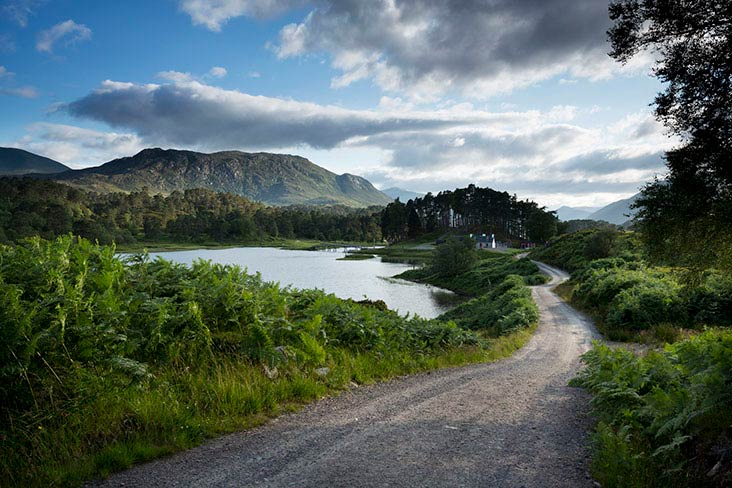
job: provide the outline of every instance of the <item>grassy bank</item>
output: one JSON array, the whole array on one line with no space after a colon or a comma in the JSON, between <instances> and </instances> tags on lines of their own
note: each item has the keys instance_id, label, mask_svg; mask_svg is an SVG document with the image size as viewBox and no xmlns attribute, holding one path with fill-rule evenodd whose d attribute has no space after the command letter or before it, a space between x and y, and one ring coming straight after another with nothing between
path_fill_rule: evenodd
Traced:
<instances>
[{"instance_id":1,"label":"grassy bank","mask_svg":"<svg viewBox=\"0 0 732 488\"><path fill-rule=\"evenodd\" d=\"M209 437L255 425L278 413L356 385L422 370L503 358L522 346L531 334L527 327L499 336L460 327L453 321L404 318L374 303L357 303L313 290L282 289L233 267L200 262L188 267L137 256L124 263L115 257L115 250L67 237L51 242L35 239L18 246L0 246L0 392L5 400L1 408L0 476L11 485L74 485L151 458L198 444Z\"/></svg>"},{"instance_id":2,"label":"grassy bank","mask_svg":"<svg viewBox=\"0 0 732 488\"><path fill-rule=\"evenodd\" d=\"M439 273L432 266L428 265L401 273L396 277L429 284L450 290L458 294L469 297L477 297L485 294L502 283L510 275L520 275L527 285L541 284L546 282L546 276L539 271L538 267L527 258L515 259L510 255L486 250L476 251L477 259L471 267L463 272L452 274Z\"/></svg>"},{"instance_id":3,"label":"grassy bank","mask_svg":"<svg viewBox=\"0 0 732 488\"><path fill-rule=\"evenodd\" d=\"M397 278L429 284L450 290L469 299L442 315L437 319L454 322L463 328L480 332L491 337L497 337L531 327L538 322L538 310L526 285L545 283L547 278L534 263L525 258L516 260L509 254L484 250L476 251L469 240L464 244L453 242L440 245L433 250L415 249L413 245L406 244L385 249L395 255L409 257L411 252L424 256L423 266L400 273ZM446 258L448 262L442 269L438 263Z\"/></svg>"}]
</instances>

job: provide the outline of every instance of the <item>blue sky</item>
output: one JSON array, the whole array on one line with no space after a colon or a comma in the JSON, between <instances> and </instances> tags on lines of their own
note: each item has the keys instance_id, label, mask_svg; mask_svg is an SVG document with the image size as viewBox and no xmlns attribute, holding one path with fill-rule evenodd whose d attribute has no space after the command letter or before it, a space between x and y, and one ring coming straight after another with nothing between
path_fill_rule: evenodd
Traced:
<instances>
[{"instance_id":1,"label":"blue sky","mask_svg":"<svg viewBox=\"0 0 732 488\"><path fill-rule=\"evenodd\" d=\"M297 153L337 173L348 172L363 175L380 187L398 186L416 191L437 191L475 183L535 199L543 205L601 205L633 194L645 182L664 172L662 152L676 144L653 118L649 105L662 86L650 74L653 54L643 53L625 67L610 60L604 32L609 25L604 1L545 0L495 1L379 0L364 2L353 0L174 0L144 1L0 0L0 145L20 147L77 167L93 166L153 146L209 151L230 149Z\"/></svg>"}]
</instances>

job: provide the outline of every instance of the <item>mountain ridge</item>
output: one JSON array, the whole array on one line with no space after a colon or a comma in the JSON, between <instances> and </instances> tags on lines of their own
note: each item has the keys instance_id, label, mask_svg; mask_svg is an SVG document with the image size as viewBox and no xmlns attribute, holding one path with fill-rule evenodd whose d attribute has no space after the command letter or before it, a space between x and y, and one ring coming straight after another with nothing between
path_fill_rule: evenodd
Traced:
<instances>
[{"instance_id":1,"label":"mountain ridge","mask_svg":"<svg viewBox=\"0 0 732 488\"><path fill-rule=\"evenodd\" d=\"M600 207L572 207L564 205L555 210L557 215L560 220L565 221L581 219L586 219L594 212L600 209Z\"/></svg>"},{"instance_id":2,"label":"mountain ridge","mask_svg":"<svg viewBox=\"0 0 732 488\"><path fill-rule=\"evenodd\" d=\"M637 193L630 197L613 202L590 214L587 218L591 220L599 220L618 225L625 225L632 219L637 211L630 208L633 203L640 197L640 193Z\"/></svg>"},{"instance_id":3,"label":"mountain ridge","mask_svg":"<svg viewBox=\"0 0 732 488\"><path fill-rule=\"evenodd\" d=\"M389 196L393 199L399 198L401 202L406 203L408 200L422 197L426 194L416 192L402 188L398 187L390 187L381 191Z\"/></svg>"},{"instance_id":4,"label":"mountain ridge","mask_svg":"<svg viewBox=\"0 0 732 488\"><path fill-rule=\"evenodd\" d=\"M67 172L53 177L57 181L84 189L102 192L147 190L153 193L167 194L188 189L201 188L236 194L271 205L322 205L341 204L353 207L363 207L388 204L392 199L379 191L366 179L348 173L337 175L301 156L260 152L224 151L209 153L173 149L147 148L132 156L116 159L95 167Z\"/></svg>"}]
</instances>

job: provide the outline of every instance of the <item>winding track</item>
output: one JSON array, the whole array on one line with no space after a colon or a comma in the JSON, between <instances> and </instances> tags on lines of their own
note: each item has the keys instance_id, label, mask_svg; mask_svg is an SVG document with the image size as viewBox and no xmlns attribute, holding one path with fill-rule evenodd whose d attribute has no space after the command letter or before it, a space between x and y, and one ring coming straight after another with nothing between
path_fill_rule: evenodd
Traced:
<instances>
[{"instance_id":1,"label":"winding track","mask_svg":"<svg viewBox=\"0 0 732 488\"><path fill-rule=\"evenodd\" d=\"M579 357L597 336L590 321L559 299L550 289L568 276L561 271L537 262L551 278L551 283L531 289L541 314L539 326L531 341L511 358L491 364L480 364L399 378L389 382L359 388L309 406L300 412L283 416L259 428L218 438L200 447L114 475L102 486L174 486L178 487L249 486L283 487L381 486L580 487L593 485L587 471L587 398L583 391L566 386L579 366Z\"/></svg>"}]
</instances>

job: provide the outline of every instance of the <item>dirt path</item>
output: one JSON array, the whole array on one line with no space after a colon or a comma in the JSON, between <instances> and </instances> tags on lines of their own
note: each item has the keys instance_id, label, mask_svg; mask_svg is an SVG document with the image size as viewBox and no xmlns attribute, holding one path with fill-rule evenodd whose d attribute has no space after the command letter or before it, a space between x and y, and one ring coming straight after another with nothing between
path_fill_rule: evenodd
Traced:
<instances>
[{"instance_id":1,"label":"dirt path","mask_svg":"<svg viewBox=\"0 0 732 488\"><path fill-rule=\"evenodd\" d=\"M582 391L566 385L579 366L578 356L589 348L595 333L591 323L555 296L549 289L567 276L562 271L540 264L541 269L552 277L552 283L533 288L533 295L542 312L538 330L528 344L511 358L489 365L476 365L411 376L355 390L314 404L295 414L282 416L265 426L245 432L225 436L200 447L120 473L107 480L104 486L262 486L281 487L384 486L407 487L444 486L517 487L580 487L593 485L587 471L587 398Z\"/></svg>"}]
</instances>

